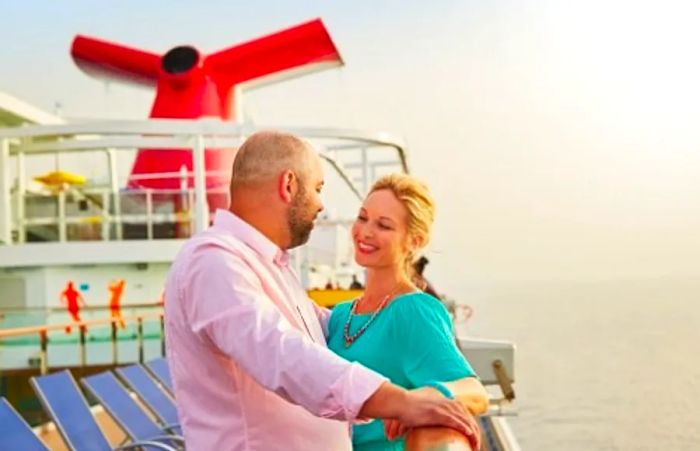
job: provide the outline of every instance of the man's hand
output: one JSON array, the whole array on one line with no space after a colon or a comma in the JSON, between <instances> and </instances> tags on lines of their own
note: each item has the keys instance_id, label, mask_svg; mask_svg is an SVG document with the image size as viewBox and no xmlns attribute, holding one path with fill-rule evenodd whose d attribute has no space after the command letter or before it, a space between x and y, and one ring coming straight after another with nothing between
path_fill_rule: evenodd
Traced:
<instances>
[{"instance_id":1,"label":"man's hand","mask_svg":"<svg viewBox=\"0 0 700 451\"><path fill-rule=\"evenodd\" d=\"M397 418L385 420L385 434L389 440L393 440L405 434L412 428L416 427L435 426L450 427L460 432L466 436L473 450L480 449L481 434L476 419L460 403L447 399L438 391L429 387L409 391L406 401Z\"/></svg>"}]
</instances>

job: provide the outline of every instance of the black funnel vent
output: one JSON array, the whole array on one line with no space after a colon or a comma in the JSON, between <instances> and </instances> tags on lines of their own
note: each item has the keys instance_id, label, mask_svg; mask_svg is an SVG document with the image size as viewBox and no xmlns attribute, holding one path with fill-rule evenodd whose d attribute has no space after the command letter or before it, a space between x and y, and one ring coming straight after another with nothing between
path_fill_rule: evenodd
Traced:
<instances>
[{"instance_id":1,"label":"black funnel vent","mask_svg":"<svg viewBox=\"0 0 700 451\"><path fill-rule=\"evenodd\" d=\"M164 71L171 74L180 74L188 71L195 67L199 59L199 53L195 48L188 46L179 46L168 51L164 56L162 60L162 66Z\"/></svg>"}]
</instances>

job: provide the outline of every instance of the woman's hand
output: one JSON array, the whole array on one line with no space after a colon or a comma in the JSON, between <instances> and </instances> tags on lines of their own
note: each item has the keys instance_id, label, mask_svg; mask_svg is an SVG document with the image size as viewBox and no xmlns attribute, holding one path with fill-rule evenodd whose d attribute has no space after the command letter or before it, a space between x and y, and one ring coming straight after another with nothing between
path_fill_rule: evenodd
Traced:
<instances>
[{"instance_id":1,"label":"woman's hand","mask_svg":"<svg viewBox=\"0 0 700 451\"><path fill-rule=\"evenodd\" d=\"M428 426L449 427L458 431L466 436L472 448L476 450L480 449L481 434L477 423L473 415L464 408L459 402L447 399L436 389L429 387L425 387L409 391L409 399L406 407L397 419L384 420L385 434L389 440L394 440L402 436L415 427L424 427Z\"/></svg>"}]
</instances>

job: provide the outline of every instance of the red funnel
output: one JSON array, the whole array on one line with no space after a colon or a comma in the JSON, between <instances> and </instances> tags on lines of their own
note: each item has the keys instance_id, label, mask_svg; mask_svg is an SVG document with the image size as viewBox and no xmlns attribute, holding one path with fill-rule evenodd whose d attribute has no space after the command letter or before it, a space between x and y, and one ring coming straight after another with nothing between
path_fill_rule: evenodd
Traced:
<instances>
[{"instance_id":1,"label":"red funnel","mask_svg":"<svg viewBox=\"0 0 700 451\"><path fill-rule=\"evenodd\" d=\"M156 95L150 116L154 118L186 118L215 117L234 120L235 87L272 83L342 64L342 60L321 20L318 19L205 56L192 46L177 46L162 56L85 36L76 36L73 42L71 53L77 65L88 74L103 78L156 87ZM132 177L179 171L183 165L192 171L192 154L190 150L175 151L163 149L141 149L138 153L131 172ZM207 149L205 157L206 171L227 174L230 170L233 152L217 149ZM180 178L141 179L130 178L129 186L162 189L180 189ZM215 174L207 177L207 187L211 189L228 185L228 175ZM190 177L189 186L194 182Z\"/></svg>"}]
</instances>

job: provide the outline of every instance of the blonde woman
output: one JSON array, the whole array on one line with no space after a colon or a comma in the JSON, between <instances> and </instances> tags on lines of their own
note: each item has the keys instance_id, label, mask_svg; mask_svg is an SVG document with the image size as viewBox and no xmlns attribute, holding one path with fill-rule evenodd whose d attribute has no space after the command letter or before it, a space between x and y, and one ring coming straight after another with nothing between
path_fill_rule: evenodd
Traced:
<instances>
[{"instance_id":1,"label":"blonde woman","mask_svg":"<svg viewBox=\"0 0 700 451\"><path fill-rule=\"evenodd\" d=\"M445 308L436 298L419 290L412 281L413 264L419 250L427 245L434 216L434 203L425 185L410 176L402 174L393 174L380 178L373 186L361 207L352 229L356 263L366 269L366 284L363 296L335 307L329 322L329 348L347 360L356 361L386 376L394 383L409 389L425 390L427 396L453 396L451 389L458 388L476 394L475 407L469 410L483 411L488 404L486 394L470 365L456 347L451 320ZM402 432L398 423L383 424L379 420L353 427L353 449L359 451L404 450L403 438L392 440ZM478 438L476 434L470 438L473 446L477 446Z\"/></svg>"}]
</instances>

